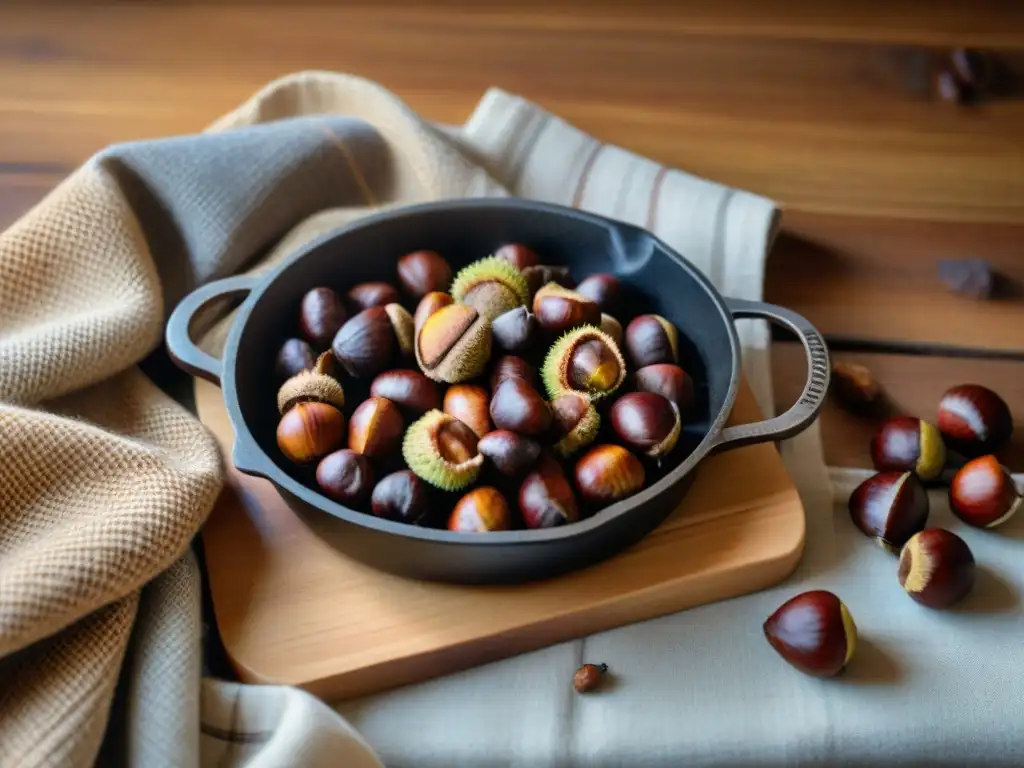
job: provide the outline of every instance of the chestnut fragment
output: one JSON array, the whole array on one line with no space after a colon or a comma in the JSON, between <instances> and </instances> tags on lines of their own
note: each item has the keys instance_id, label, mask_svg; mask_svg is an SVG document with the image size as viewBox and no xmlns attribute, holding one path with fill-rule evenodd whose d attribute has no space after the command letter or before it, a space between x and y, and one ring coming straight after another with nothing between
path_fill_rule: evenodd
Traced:
<instances>
[{"instance_id":1,"label":"chestnut fragment","mask_svg":"<svg viewBox=\"0 0 1024 768\"><path fill-rule=\"evenodd\" d=\"M923 480L933 480L939 476L946 462L946 449L940 433L934 426L915 417L899 416L885 420L869 444L874 467L881 471L913 471Z\"/></svg>"},{"instance_id":2,"label":"chestnut fragment","mask_svg":"<svg viewBox=\"0 0 1024 768\"><path fill-rule=\"evenodd\" d=\"M964 384L947 389L939 402L937 424L938 428L951 447L967 457L975 457L994 452L1001 448L1011 437L1013 426L1009 407L1001 397L990 389L976 384Z\"/></svg>"},{"instance_id":3,"label":"chestnut fragment","mask_svg":"<svg viewBox=\"0 0 1024 768\"><path fill-rule=\"evenodd\" d=\"M493 255L508 262L521 272L528 267L533 267L539 265L539 257L531 248L519 243L508 243L498 248Z\"/></svg>"},{"instance_id":4,"label":"chestnut fragment","mask_svg":"<svg viewBox=\"0 0 1024 768\"><path fill-rule=\"evenodd\" d=\"M535 471L531 472L522 482L518 496L519 508L526 526L532 529L556 527L567 523L576 522L579 518L578 506L571 486L560 466L554 460L547 458L540 461Z\"/></svg>"},{"instance_id":5,"label":"chestnut fragment","mask_svg":"<svg viewBox=\"0 0 1024 768\"><path fill-rule=\"evenodd\" d=\"M510 528L510 512L504 496L494 487L484 486L470 491L457 502L449 518L448 527L452 531L477 533L506 530Z\"/></svg>"},{"instance_id":6,"label":"chestnut fragment","mask_svg":"<svg viewBox=\"0 0 1024 768\"><path fill-rule=\"evenodd\" d=\"M608 665L603 663L599 665L591 664L585 664L579 667L573 677L573 688L578 693L586 693L596 689L602 681L605 673L608 671Z\"/></svg>"},{"instance_id":7,"label":"chestnut fragment","mask_svg":"<svg viewBox=\"0 0 1024 768\"><path fill-rule=\"evenodd\" d=\"M491 391L495 391L500 383L508 378L520 378L535 387L537 382L536 371L526 360L516 356L507 355L498 359L494 365L490 381Z\"/></svg>"},{"instance_id":8,"label":"chestnut fragment","mask_svg":"<svg viewBox=\"0 0 1024 768\"><path fill-rule=\"evenodd\" d=\"M897 554L910 537L924 529L929 515L929 502L926 490L916 475L910 472L894 472L878 473L862 482L850 495L848 506L853 522L861 532L874 539L885 549L893 554Z\"/></svg>"},{"instance_id":9,"label":"chestnut fragment","mask_svg":"<svg viewBox=\"0 0 1024 768\"><path fill-rule=\"evenodd\" d=\"M980 528L994 528L1006 522L1016 513L1022 499L1008 470L1000 464L995 456L989 455L970 460L957 471L951 482L948 494L951 511L965 523Z\"/></svg>"},{"instance_id":10,"label":"chestnut fragment","mask_svg":"<svg viewBox=\"0 0 1024 768\"><path fill-rule=\"evenodd\" d=\"M550 407L536 390L525 380L518 378L510 378L502 381L494 391L490 403L490 415L495 426L500 429L507 429L527 436L540 436L551 427L552 417Z\"/></svg>"},{"instance_id":11,"label":"chestnut fragment","mask_svg":"<svg viewBox=\"0 0 1024 768\"><path fill-rule=\"evenodd\" d=\"M963 539L951 532L943 529L933 528L916 533L905 545L900 554L898 573L899 582L909 596L922 605L938 609L947 608L964 598L972 589L975 579L975 560L969 547Z\"/></svg>"},{"instance_id":12,"label":"chestnut fragment","mask_svg":"<svg viewBox=\"0 0 1024 768\"><path fill-rule=\"evenodd\" d=\"M275 374L279 380L286 380L296 375L302 371L311 369L315 363L315 356L312 348L309 343L302 339L290 338L282 346L275 361Z\"/></svg>"},{"instance_id":13,"label":"chestnut fragment","mask_svg":"<svg viewBox=\"0 0 1024 768\"><path fill-rule=\"evenodd\" d=\"M426 515L429 509L428 490L423 481L410 470L402 470L390 474L381 479L373 489L371 500L372 513L376 516L385 519L413 524L419 524Z\"/></svg>"},{"instance_id":14,"label":"chestnut fragment","mask_svg":"<svg viewBox=\"0 0 1024 768\"><path fill-rule=\"evenodd\" d=\"M386 459L398 452L405 426L404 421L396 405L386 398L372 396L357 407L352 414L349 426L348 447L355 452L376 459Z\"/></svg>"},{"instance_id":15,"label":"chestnut fragment","mask_svg":"<svg viewBox=\"0 0 1024 768\"><path fill-rule=\"evenodd\" d=\"M304 336L313 344L320 348L325 348L330 345L335 335L348 318L348 314L341 299L335 291L330 288L321 286L308 291L303 297L300 304L300 327Z\"/></svg>"},{"instance_id":16,"label":"chestnut fragment","mask_svg":"<svg viewBox=\"0 0 1024 768\"><path fill-rule=\"evenodd\" d=\"M640 490L644 484L645 472L642 464L634 455L621 446L610 444L603 444L591 448L578 462L575 469L576 486L583 497L589 501L607 503L620 500Z\"/></svg>"},{"instance_id":17,"label":"chestnut fragment","mask_svg":"<svg viewBox=\"0 0 1024 768\"><path fill-rule=\"evenodd\" d=\"M326 495L334 500L344 504L357 504L364 500L373 486L374 478L372 466L366 457L350 449L341 449L328 454L319 463L316 470L317 483Z\"/></svg>"},{"instance_id":18,"label":"chestnut fragment","mask_svg":"<svg viewBox=\"0 0 1024 768\"><path fill-rule=\"evenodd\" d=\"M445 394L443 404L443 411L455 417L468 426L481 438L491 430L489 414L489 397L486 389L480 386L464 384L457 384L450 387Z\"/></svg>"},{"instance_id":19,"label":"chestnut fragment","mask_svg":"<svg viewBox=\"0 0 1024 768\"><path fill-rule=\"evenodd\" d=\"M558 334L584 325L599 326L601 313L596 303L571 290L554 283L548 283L534 295L532 307L538 323L543 330L552 334Z\"/></svg>"},{"instance_id":20,"label":"chestnut fragment","mask_svg":"<svg viewBox=\"0 0 1024 768\"><path fill-rule=\"evenodd\" d=\"M376 281L359 283L351 288L346 296L350 304L357 313L373 307L382 307L388 304L398 303L400 299L396 289L388 283Z\"/></svg>"},{"instance_id":21,"label":"chestnut fragment","mask_svg":"<svg viewBox=\"0 0 1024 768\"><path fill-rule=\"evenodd\" d=\"M484 435L478 442L477 449L483 455L504 475L515 477L524 474L536 463L541 451L541 446L537 441L508 430L495 430Z\"/></svg>"},{"instance_id":22,"label":"chestnut fragment","mask_svg":"<svg viewBox=\"0 0 1024 768\"><path fill-rule=\"evenodd\" d=\"M797 595L780 606L762 625L767 640L783 659L797 669L812 676L829 677L837 675L850 661L856 650L857 630L853 619L847 608L835 594L824 590L814 590Z\"/></svg>"},{"instance_id":23,"label":"chestnut fragment","mask_svg":"<svg viewBox=\"0 0 1024 768\"><path fill-rule=\"evenodd\" d=\"M627 326L625 332L625 345L627 353L636 368L661 363L679 364L678 331L668 320L658 314L645 314L634 318Z\"/></svg>"},{"instance_id":24,"label":"chestnut fragment","mask_svg":"<svg viewBox=\"0 0 1024 768\"><path fill-rule=\"evenodd\" d=\"M620 439L628 445L653 458L661 457L667 454L676 446L681 430L681 422L678 409L671 401L659 394L647 392L636 392L623 395L614 402L609 413L610 423Z\"/></svg>"},{"instance_id":25,"label":"chestnut fragment","mask_svg":"<svg viewBox=\"0 0 1024 768\"><path fill-rule=\"evenodd\" d=\"M449 263L435 251L419 250L407 254L400 258L397 265L398 278L405 292L414 299L419 300L429 293L444 291L448 288L452 280L452 272Z\"/></svg>"},{"instance_id":26,"label":"chestnut fragment","mask_svg":"<svg viewBox=\"0 0 1024 768\"><path fill-rule=\"evenodd\" d=\"M659 394L676 404L679 410L681 420L686 421L693 415L695 400L694 384L692 378L679 366L672 364L653 364L637 370L634 376L634 387L641 392L650 392Z\"/></svg>"},{"instance_id":27,"label":"chestnut fragment","mask_svg":"<svg viewBox=\"0 0 1024 768\"><path fill-rule=\"evenodd\" d=\"M409 369L395 369L378 374L371 384L370 395L388 399L400 407L407 415L418 416L430 410L441 407L441 398L437 384L418 371Z\"/></svg>"},{"instance_id":28,"label":"chestnut fragment","mask_svg":"<svg viewBox=\"0 0 1024 768\"><path fill-rule=\"evenodd\" d=\"M597 304L601 312L609 312L614 309L619 297L621 290L620 282L614 275L605 273L597 273L586 278L576 286L574 291Z\"/></svg>"},{"instance_id":29,"label":"chestnut fragment","mask_svg":"<svg viewBox=\"0 0 1024 768\"><path fill-rule=\"evenodd\" d=\"M335 357L350 376L357 377L373 376L388 367L395 355L397 340L390 316L383 306L376 306L361 311L346 322L334 337L332 347Z\"/></svg>"},{"instance_id":30,"label":"chestnut fragment","mask_svg":"<svg viewBox=\"0 0 1024 768\"><path fill-rule=\"evenodd\" d=\"M519 306L504 313L493 320L492 325L492 333L496 345L504 351L512 353L528 351L536 335L538 326L536 318L525 306Z\"/></svg>"},{"instance_id":31,"label":"chestnut fragment","mask_svg":"<svg viewBox=\"0 0 1024 768\"><path fill-rule=\"evenodd\" d=\"M317 402L296 403L281 419L276 430L277 444L286 457L295 462L307 462L324 456L339 447L344 438L345 420L342 412L330 404Z\"/></svg>"}]
</instances>

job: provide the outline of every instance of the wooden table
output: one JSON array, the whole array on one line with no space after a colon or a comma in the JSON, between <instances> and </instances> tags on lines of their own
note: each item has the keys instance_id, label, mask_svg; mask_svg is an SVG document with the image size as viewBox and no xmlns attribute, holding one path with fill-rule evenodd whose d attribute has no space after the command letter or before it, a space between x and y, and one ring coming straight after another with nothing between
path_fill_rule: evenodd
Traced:
<instances>
[{"instance_id":1,"label":"wooden table","mask_svg":"<svg viewBox=\"0 0 1024 768\"><path fill-rule=\"evenodd\" d=\"M1014 3L830 2L809 19L800 0L683 3L603 8L580 0L517 5L436 3L431 8L395 1L363 6L216 3L205 5L4 7L0 16L0 227L11 223L77 165L108 143L198 130L276 76L308 67L353 72L384 83L430 119L462 122L486 88L495 85L528 97L609 143L615 143L679 168L771 196L785 205L784 230L770 258L765 298L801 310L825 332L836 358L867 363L902 408L932 419L938 395L946 386L970 379L1001 391L1015 412L1024 415L1024 315L1020 298L980 303L948 293L935 276L937 258L982 255L1011 278L1024 280L1024 98L1008 96L969 108L940 102L933 95L931 69L955 45L971 45L997 52L1011 71L1024 71L1024 6ZM847 415L830 403L823 416L826 458L832 463L865 467L871 424ZM778 406L792 402L805 375L796 349L785 341L774 346Z\"/></svg>"}]
</instances>

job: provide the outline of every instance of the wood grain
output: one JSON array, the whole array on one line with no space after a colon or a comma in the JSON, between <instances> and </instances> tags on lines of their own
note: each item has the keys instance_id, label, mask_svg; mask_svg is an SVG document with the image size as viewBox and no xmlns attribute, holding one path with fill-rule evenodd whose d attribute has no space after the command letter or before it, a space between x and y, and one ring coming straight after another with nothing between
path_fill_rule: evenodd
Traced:
<instances>
[{"instance_id":1,"label":"wood grain","mask_svg":"<svg viewBox=\"0 0 1024 768\"><path fill-rule=\"evenodd\" d=\"M717 455L702 462L696 479L678 511L639 544L590 569L536 584L511 587L467 587L406 580L377 571L341 556L318 538L289 510L270 483L229 470L228 486L202 532L214 612L226 651L244 682L295 684L331 701L431 678L575 637L764 588L790 575L802 553L805 517L800 499L775 449L767 443ZM228 454L234 437L218 387L196 381L197 412ZM743 388L734 410L734 423L758 419L760 414L748 388Z\"/></svg>"},{"instance_id":2,"label":"wood grain","mask_svg":"<svg viewBox=\"0 0 1024 768\"><path fill-rule=\"evenodd\" d=\"M951 386L966 383L977 383L989 387L1006 400L1014 417L1014 433L1010 443L999 457L1015 472L1024 471L1024 361L996 360L891 354L832 352L833 361L845 361L867 366L881 385L892 405L892 412L912 415L935 424L937 406L943 392ZM868 418L852 414L840 406L834 397L829 397L820 416L825 461L832 466L870 467L869 442L883 418ZM788 408L800 394L806 378L806 366L802 349L797 343L775 342L772 351L774 397L777 408Z\"/></svg>"}]
</instances>

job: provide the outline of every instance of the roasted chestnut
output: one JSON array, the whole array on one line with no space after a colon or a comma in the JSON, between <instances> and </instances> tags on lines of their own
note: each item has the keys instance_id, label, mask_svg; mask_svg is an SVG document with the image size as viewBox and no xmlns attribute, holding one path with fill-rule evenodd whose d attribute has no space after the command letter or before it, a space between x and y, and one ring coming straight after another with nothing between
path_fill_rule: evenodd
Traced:
<instances>
[{"instance_id":1,"label":"roasted chestnut","mask_svg":"<svg viewBox=\"0 0 1024 768\"><path fill-rule=\"evenodd\" d=\"M625 345L626 351L636 369L660 363L679 364L678 332L674 325L658 314L645 314L634 318L627 326L625 332Z\"/></svg>"},{"instance_id":2,"label":"roasted chestnut","mask_svg":"<svg viewBox=\"0 0 1024 768\"><path fill-rule=\"evenodd\" d=\"M613 275L604 273L597 273L586 278L576 286L575 292L596 303L602 312L609 312L614 309L621 291L619 280Z\"/></svg>"},{"instance_id":3,"label":"roasted chestnut","mask_svg":"<svg viewBox=\"0 0 1024 768\"><path fill-rule=\"evenodd\" d=\"M507 378L520 378L535 388L537 380L536 371L526 360L515 356L507 355L498 359L493 366L490 382L491 392L495 391L500 383Z\"/></svg>"},{"instance_id":4,"label":"roasted chestnut","mask_svg":"<svg viewBox=\"0 0 1024 768\"><path fill-rule=\"evenodd\" d=\"M348 291L346 298L356 314L372 307L382 307L388 304L398 303L400 299L396 289L390 284L383 282L364 282L354 286Z\"/></svg>"},{"instance_id":5,"label":"roasted chestnut","mask_svg":"<svg viewBox=\"0 0 1024 768\"><path fill-rule=\"evenodd\" d=\"M681 422L679 412L675 404L659 394L650 392L635 392L622 395L612 405L609 415L611 425L621 440L631 447L653 458L663 457L675 447L681 431Z\"/></svg>"},{"instance_id":6,"label":"roasted chestnut","mask_svg":"<svg viewBox=\"0 0 1024 768\"><path fill-rule=\"evenodd\" d=\"M461 490L476 481L485 457L478 451L478 438L472 429L454 417L439 410L430 410L409 427L402 442L402 454L407 466L418 476L435 487L450 491Z\"/></svg>"},{"instance_id":7,"label":"roasted chestnut","mask_svg":"<svg viewBox=\"0 0 1024 768\"><path fill-rule=\"evenodd\" d=\"M290 338L282 345L275 362L275 374L279 380L286 380L305 370L309 370L313 367L316 358L313 350L309 343L302 339Z\"/></svg>"},{"instance_id":8,"label":"roasted chestnut","mask_svg":"<svg viewBox=\"0 0 1024 768\"><path fill-rule=\"evenodd\" d=\"M452 531L477 533L506 530L510 529L510 512L504 496L494 487L484 486L470 491L457 502L449 518L448 527Z\"/></svg>"},{"instance_id":9,"label":"roasted chestnut","mask_svg":"<svg viewBox=\"0 0 1024 768\"><path fill-rule=\"evenodd\" d=\"M642 464L632 453L620 446L609 444L602 444L592 448L578 460L575 470L576 486L583 497L590 501L604 503L618 501L635 493L643 487L645 472Z\"/></svg>"},{"instance_id":10,"label":"roasted chestnut","mask_svg":"<svg viewBox=\"0 0 1024 768\"><path fill-rule=\"evenodd\" d=\"M639 391L659 394L676 404L680 414L681 420L685 421L692 417L695 403L695 394L693 380L682 368L673 364L654 364L638 369L634 375L634 386Z\"/></svg>"},{"instance_id":11,"label":"roasted chestnut","mask_svg":"<svg viewBox=\"0 0 1024 768\"><path fill-rule=\"evenodd\" d=\"M924 529L929 515L929 502L926 490L916 475L910 472L881 472L863 481L850 495L848 506L853 522L861 532L874 539L884 548L893 554L897 554L910 537Z\"/></svg>"},{"instance_id":12,"label":"roasted chestnut","mask_svg":"<svg viewBox=\"0 0 1024 768\"><path fill-rule=\"evenodd\" d=\"M951 511L967 524L981 528L994 528L1006 522L1016 513L1022 499L1008 470L999 463L995 456L989 455L970 460L956 472L951 482L948 494Z\"/></svg>"},{"instance_id":13,"label":"roasted chestnut","mask_svg":"<svg viewBox=\"0 0 1024 768\"><path fill-rule=\"evenodd\" d=\"M423 481L410 470L401 470L388 475L379 481L373 490L371 500L372 513L376 516L385 519L413 524L419 524L429 511L429 497L428 490Z\"/></svg>"},{"instance_id":14,"label":"roasted chestnut","mask_svg":"<svg viewBox=\"0 0 1024 768\"><path fill-rule=\"evenodd\" d=\"M316 470L316 480L322 491L331 498L343 504L358 504L366 498L373 487L374 477L372 466L366 457L350 449L342 449L333 452L321 459Z\"/></svg>"},{"instance_id":15,"label":"roasted chestnut","mask_svg":"<svg viewBox=\"0 0 1024 768\"><path fill-rule=\"evenodd\" d=\"M485 367L490 356L492 335L489 322L473 307L461 304L452 304L441 308L427 317L419 328L416 338L416 359L420 367L427 376L436 381L455 383L465 381L479 375Z\"/></svg>"},{"instance_id":16,"label":"roasted chestnut","mask_svg":"<svg viewBox=\"0 0 1024 768\"><path fill-rule=\"evenodd\" d=\"M538 436L543 434L551 427L552 417L550 407L536 390L525 380L518 378L508 378L501 382L493 393L490 404L490 416L495 426L500 429L507 429L527 436Z\"/></svg>"},{"instance_id":17,"label":"roasted chestnut","mask_svg":"<svg viewBox=\"0 0 1024 768\"><path fill-rule=\"evenodd\" d=\"M519 306L497 317L492 323L492 332L495 344L502 350L512 353L529 351L536 334L538 325L535 316L529 312L526 306Z\"/></svg>"},{"instance_id":18,"label":"roasted chestnut","mask_svg":"<svg viewBox=\"0 0 1024 768\"><path fill-rule=\"evenodd\" d=\"M489 397L486 389L480 386L464 384L457 384L450 387L445 394L443 404L443 411L455 417L468 426L481 438L491 430L489 414Z\"/></svg>"},{"instance_id":19,"label":"roasted chestnut","mask_svg":"<svg viewBox=\"0 0 1024 768\"><path fill-rule=\"evenodd\" d=\"M948 444L958 452L969 457L975 457L994 452L1001 448L1011 437L1013 427L1011 413L1005 401L989 388L975 384L965 384L950 388L942 396L938 409L937 426Z\"/></svg>"},{"instance_id":20,"label":"roasted chestnut","mask_svg":"<svg viewBox=\"0 0 1024 768\"><path fill-rule=\"evenodd\" d=\"M536 463L541 451L541 446L537 441L508 430L496 430L486 434L478 441L477 449L503 474L514 477L524 474Z\"/></svg>"},{"instance_id":21,"label":"roasted chestnut","mask_svg":"<svg viewBox=\"0 0 1024 768\"><path fill-rule=\"evenodd\" d=\"M946 462L946 448L939 431L932 425L915 417L899 416L885 420L871 441L870 450L875 468L881 471L913 471L923 480L933 480L939 476Z\"/></svg>"},{"instance_id":22,"label":"roasted chestnut","mask_svg":"<svg viewBox=\"0 0 1024 768\"><path fill-rule=\"evenodd\" d=\"M411 297L418 300L431 292L446 291L452 280L452 272L449 263L435 251L420 250L409 253L399 259L397 266L398 278L405 292Z\"/></svg>"},{"instance_id":23,"label":"roasted chestnut","mask_svg":"<svg viewBox=\"0 0 1024 768\"><path fill-rule=\"evenodd\" d=\"M372 396L356 408L350 419L348 439L348 447L355 452L376 459L386 459L398 452L405 426L404 420L395 404L386 398Z\"/></svg>"},{"instance_id":24,"label":"roasted chestnut","mask_svg":"<svg viewBox=\"0 0 1024 768\"><path fill-rule=\"evenodd\" d=\"M521 272L526 268L535 266L539 264L539 257L531 248L519 243L508 243L498 248L493 255L508 262Z\"/></svg>"},{"instance_id":25,"label":"roasted chestnut","mask_svg":"<svg viewBox=\"0 0 1024 768\"><path fill-rule=\"evenodd\" d=\"M384 372L376 376L371 385L370 395L388 399L400 407L407 415L418 416L432 409L440 408L442 403L437 384L418 371L409 369L397 369Z\"/></svg>"},{"instance_id":26,"label":"roasted chestnut","mask_svg":"<svg viewBox=\"0 0 1024 768\"><path fill-rule=\"evenodd\" d=\"M904 546L900 554L898 573L899 582L909 596L922 605L938 609L949 607L964 598L972 589L975 579L975 558L965 541L953 533L944 529L930 528L915 534Z\"/></svg>"},{"instance_id":27,"label":"roasted chestnut","mask_svg":"<svg viewBox=\"0 0 1024 768\"><path fill-rule=\"evenodd\" d=\"M463 268L456 276L452 284L450 293L455 301L473 308L489 321L520 305L526 304L529 298L527 284L521 273L504 258L488 257Z\"/></svg>"},{"instance_id":28,"label":"roasted chestnut","mask_svg":"<svg viewBox=\"0 0 1024 768\"><path fill-rule=\"evenodd\" d=\"M345 428L345 419L340 410L329 404L317 402L306 402L294 405L279 421L276 431L277 444L286 457L295 462L306 462L323 457L340 446L344 438Z\"/></svg>"},{"instance_id":29,"label":"roasted chestnut","mask_svg":"<svg viewBox=\"0 0 1024 768\"><path fill-rule=\"evenodd\" d=\"M767 640L783 659L797 669L807 674L820 677L833 677L845 668L855 653L857 642L857 628L849 610L835 594L824 590L814 590L797 595L780 606L762 625Z\"/></svg>"},{"instance_id":30,"label":"roasted chestnut","mask_svg":"<svg viewBox=\"0 0 1024 768\"><path fill-rule=\"evenodd\" d=\"M551 459L539 463L537 469L529 474L521 484L518 497L520 511L527 527L532 529L554 527L577 521L579 517L578 506L571 486L559 465Z\"/></svg>"},{"instance_id":31,"label":"roasted chestnut","mask_svg":"<svg viewBox=\"0 0 1024 768\"><path fill-rule=\"evenodd\" d=\"M328 347L338 331L348 318L348 314L341 299L335 291L330 288L321 286L308 291L303 297L300 304L300 327L304 336L313 344L320 348Z\"/></svg>"},{"instance_id":32,"label":"roasted chestnut","mask_svg":"<svg viewBox=\"0 0 1024 768\"><path fill-rule=\"evenodd\" d=\"M596 327L600 324L601 311L596 303L571 290L554 283L549 283L538 290L533 299L533 312L541 328L551 334L559 334L577 327L588 325Z\"/></svg>"}]
</instances>

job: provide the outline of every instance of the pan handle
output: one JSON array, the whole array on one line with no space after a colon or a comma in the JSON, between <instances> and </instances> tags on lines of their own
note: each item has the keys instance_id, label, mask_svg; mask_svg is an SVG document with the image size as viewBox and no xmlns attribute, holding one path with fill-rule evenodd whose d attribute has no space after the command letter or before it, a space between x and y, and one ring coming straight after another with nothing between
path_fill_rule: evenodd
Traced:
<instances>
[{"instance_id":1,"label":"pan handle","mask_svg":"<svg viewBox=\"0 0 1024 768\"><path fill-rule=\"evenodd\" d=\"M734 319L745 318L765 319L783 326L795 333L801 341L808 359L808 378L800 397L790 409L772 418L760 422L726 427L722 431L714 448L716 452L752 444L789 438L801 432L809 426L817 416L822 406L829 387L831 366L827 347L820 333L807 319L792 310L763 302L726 298L725 302Z\"/></svg>"},{"instance_id":2,"label":"pan handle","mask_svg":"<svg viewBox=\"0 0 1024 768\"><path fill-rule=\"evenodd\" d=\"M250 275L239 275L215 281L202 286L193 291L180 301L170 316L165 329L165 339L169 355L176 365L188 373L219 385L222 372L222 361L203 351L192 340L190 330L193 319L197 312L212 301L233 294L250 292L259 281L258 277Z\"/></svg>"}]
</instances>

